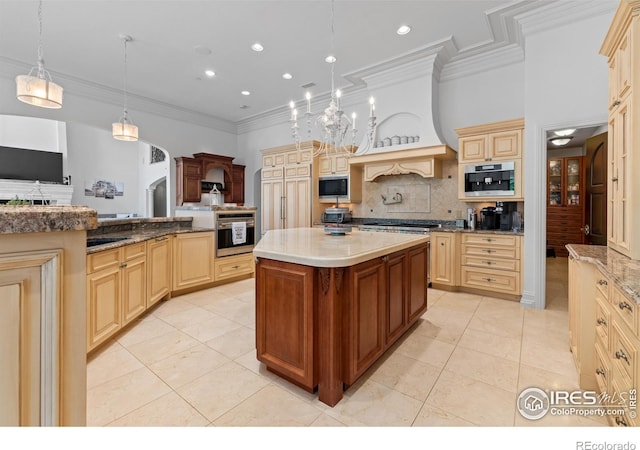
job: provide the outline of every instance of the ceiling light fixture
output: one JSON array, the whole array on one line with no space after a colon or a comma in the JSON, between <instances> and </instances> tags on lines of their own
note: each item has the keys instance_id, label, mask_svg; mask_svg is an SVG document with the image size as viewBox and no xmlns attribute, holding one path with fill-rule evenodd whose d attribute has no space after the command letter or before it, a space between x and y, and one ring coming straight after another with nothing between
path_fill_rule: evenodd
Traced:
<instances>
[{"instance_id":1,"label":"ceiling light fixture","mask_svg":"<svg viewBox=\"0 0 640 450\"><path fill-rule=\"evenodd\" d=\"M555 145L557 146L561 146L565 145L573 139L574 138L570 136L568 137L558 137L550 139L550 142Z\"/></svg>"},{"instance_id":2,"label":"ceiling light fixture","mask_svg":"<svg viewBox=\"0 0 640 450\"><path fill-rule=\"evenodd\" d=\"M288 80L290 80L294 77L289 73L284 73L282 76L283 79Z\"/></svg>"},{"instance_id":3,"label":"ceiling light fixture","mask_svg":"<svg viewBox=\"0 0 640 450\"><path fill-rule=\"evenodd\" d=\"M240 92L242 93L241 94L245 96L249 96L250 95L250 91L244 90Z\"/></svg>"},{"instance_id":4,"label":"ceiling light fixture","mask_svg":"<svg viewBox=\"0 0 640 450\"><path fill-rule=\"evenodd\" d=\"M53 82L51 76L44 66L42 35L42 0L40 0L38 8L39 33L37 66L32 67L28 75L20 75L16 77L16 93L17 99L25 103L41 107L53 109L61 109L63 100L63 88L57 84Z\"/></svg>"},{"instance_id":5,"label":"ceiling light fixture","mask_svg":"<svg viewBox=\"0 0 640 450\"><path fill-rule=\"evenodd\" d=\"M261 44L256 42L251 47L252 50L256 52L260 52L264 50L264 48Z\"/></svg>"},{"instance_id":6,"label":"ceiling light fixture","mask_svg":"<svg viewBox=\"0 0 640 450\"><path fill-rule=\"evenodd\" d=\"M410 26L407 25L403 25L399 27L396 32L399 35L404 35L408 34L411 30Z\"/></svg>"},{"instance_id":7,"label":"ceiling light fixture","mask_svg":"<svg viewBox=\"0 0 640 450\"><path fill-rule=\"evenodd\" d=\"M123 40L124 44L124 100L123 115L121 116L119 121L112 124L112 134L115 139L125 141L138 141L138 127L136 126L128 120L127 101L127 43L133 40L130 35L121 34L119 37Z\"/></svg>"},{"instance_id":8,"label":"ceiling light fixture","mask_svg":"<svg viewBox=\"0 0 640 450\"><path fill-rule=\"evenodd\" d=\"M554 134L557 136L562 136L560 137L568 136L572 134L577 130L575 129L564 129L562 130L554 131Z\"/></svg>"},{"instance_id":9,"label":"ceiling light fixture","mask_svg":"<svg viewBox=\"0 0 640 450\"><path fill-rule=\"evenodd\" d=\"M323 153L343 153L349 156L355 151L355 144L357 132L356 123L356 113L352 114L350 120L341 108L340 100L342 96L341 90L335 88L335 79L334 70L337 59L332 53L324 59L331 65L331 98L328 106L323 112L315 117L315 127L320 130L320 145L314 153L314 157ZM374 100L371 96L370 101L367 135L364 148L358 149L358 153L363 153L372 147L376 124ZM292 137L298 149L300 148L300 140L297 109L295 101L290 101L291 114L290 118ZM305 96L306 100L306 110L304 114L306 120L308 140L311 140L312 128L311 93L307 92ZM334 0L331 0L331 50L334 51L334 21L335 17L334 6ZM351 128L351 142L347 143L347 133Z\"/></svg>"},{"instance_id":10,"label":"ceiling light fixture","mask_svg":"<svg viewBox=\"0 0 640 450\"><path fill-rule=\"evenodd\" d=\"M215 75L215 71L208 69L209 70L205 70L205 75L210 78L213 78Z\"/></svg>"}]
</instances>

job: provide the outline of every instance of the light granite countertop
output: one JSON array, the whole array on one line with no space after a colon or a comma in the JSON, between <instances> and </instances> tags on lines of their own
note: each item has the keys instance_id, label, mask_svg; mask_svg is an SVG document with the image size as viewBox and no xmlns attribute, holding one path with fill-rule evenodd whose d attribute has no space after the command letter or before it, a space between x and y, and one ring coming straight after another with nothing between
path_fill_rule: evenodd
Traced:
<instances>
[{"instance_id":1,"label":"light granite countertop","mask_svg":"<svg viewBox=\"0 0 640 450\"><path fill-rule=\"evenodd\" d=\"M476 228L475 230L450 227L442 227L440 228L434 228L430 229L431 233L441 232L452 233L480 234L512 235L524 236L524 231L512 232L514 231L496 230L484 230Z\"/></svg>"},{"instance_id":2,"label":"light granite countertop","mask_svg":"<svg viewBox=\"0 0 640 450\"><path fill-rule=\"evenodd\" d=\"M640 260L633 260L605 246L569 244L566 247L569 252L570 256L578 260L593 263L604 273L632 300L640 305Z\"/></svg>"},{"instance_id":3,"label":"light granite countertop","mask_svg":"<svg viewBox=\"0 0 640 450\"><path fill-rule=\"evenodd\" d=\"M428 236L419 234L387 233L360 231L355 228L350 232L344 235L330 235L321 228L296 228L292 229L270 230L263 236L252 252L256 257L316 267L347 267L430 241Z\"/></svg>"},{"instance_id":4,"label":"light granite countertop","mask_svg":"<svg viewBox=\"0 0 640 450\"><path fill-rule=\"evenodd\" d=\"M0 210L0 234L8 234L42 232L91 230L97 227L98 220L96 211L85 206L60 206L18 205L1 205Z\"/></svg>"}]
</instances>

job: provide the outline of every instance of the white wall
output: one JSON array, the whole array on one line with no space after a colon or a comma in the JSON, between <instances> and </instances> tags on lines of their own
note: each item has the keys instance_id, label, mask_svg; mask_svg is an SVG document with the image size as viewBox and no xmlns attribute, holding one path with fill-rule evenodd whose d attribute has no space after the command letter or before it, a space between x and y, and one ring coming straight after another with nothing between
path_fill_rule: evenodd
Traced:
<instances>
[{"instance_id":1,"label":"white wall","mask_svg":"<svg viewBox=\"0 0 640 450\"><path fill-rule=\"evenodd\" d=\"M545 181L546 177L546 130L607 123L608 73L606 58L598 53L613 16L612 12L594 18L570 23L565 26L525 37L525 150L523 167L527 168L524 183L525 198L524 285L523 303L537 307L545 307L545 293L546 203Z\"/></svg>"}]
</instances>

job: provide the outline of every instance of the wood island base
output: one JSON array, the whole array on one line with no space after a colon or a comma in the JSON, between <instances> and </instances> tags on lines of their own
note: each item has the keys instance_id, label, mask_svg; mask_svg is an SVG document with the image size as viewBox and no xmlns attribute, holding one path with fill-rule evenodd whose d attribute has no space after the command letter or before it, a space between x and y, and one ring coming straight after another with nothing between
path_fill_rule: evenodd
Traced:
<instances>
[{"instance_id":1,"label":"wood island base","mask_svg":"<svg viewBox=\"0 0 640 450\"><path fill-rule=\"evenodd\" d=\"M319 401L333 407L342 399L343 391L351 385L396 341L410 328L427 309L427 242L347 267L316 267L258 257L256 268L256 337L257 359L265 364L270 371L310 392L318 392Z\"/></svg>"}]
</instances>

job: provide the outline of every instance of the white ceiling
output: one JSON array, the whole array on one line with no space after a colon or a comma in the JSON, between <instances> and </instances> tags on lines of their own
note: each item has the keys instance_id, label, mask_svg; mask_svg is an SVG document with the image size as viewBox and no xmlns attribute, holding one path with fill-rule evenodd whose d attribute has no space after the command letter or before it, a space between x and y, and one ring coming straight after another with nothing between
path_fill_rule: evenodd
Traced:
<instances>
[{"instance_id":1,"label":"white ceiling","mask_svg":"<svg viewBox=\"0 0 640 450\"><path fill-rule=\"evenodd\" d=\"M130 35L134 40L128 44L128 85L130 109L135 109L136 100L148 100L235 123L265 112L285 108L290 99L303 100L306 89L300 87L310 82L317 85L310 89L314 95L325 94L330 88L330 66L323 60L331 51L331 2L327 0L234 0L182 1L94 0L45 0L43 7L43 36L45 66L70 95L78 86L110 93L113 102L122 97L124 70L122 33ZM545 7L554 2L545 1L377 0L335 0L334 53L338 59L335 69L337 87L349 88L351 81L343 76L443 41L449 42L447 61L453 61L513 43L517 36L501 18ZM33 0L0 0L0 72L12 76L27 72L37 59L38 29L38 2ZM407 36L398 36L394 31L402 24L409 24L413 29ZM259 41L266 49L260 53L252 52L250 45ZM208 47L212 52L206 56L196 51L197 46ZM216 76L209 80L203 73L208 68L215 70ZM295 77L288 82L281 77L288 71ZM240 95L242 90L250 90L251 96Z\"/></svg>"}]
</instances>

